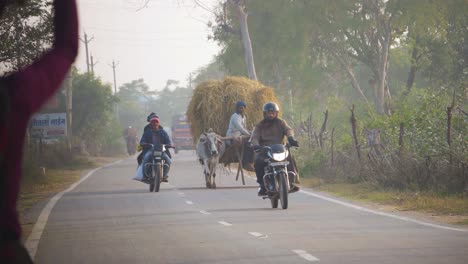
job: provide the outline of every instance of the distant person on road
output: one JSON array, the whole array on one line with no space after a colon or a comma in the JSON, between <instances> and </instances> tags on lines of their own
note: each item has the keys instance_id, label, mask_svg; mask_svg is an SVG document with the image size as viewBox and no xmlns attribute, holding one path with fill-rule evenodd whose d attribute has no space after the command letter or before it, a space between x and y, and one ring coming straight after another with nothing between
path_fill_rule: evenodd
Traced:
<instances>
[{"instance_id":1,"label":"distant person on road","mask_svg":"<svg viewBox=\"0 0 468 264\"><path fill-rule=\"evenodd\" d=\"M75 0L54 0L53 5L55 10L54 15L54 40L52 48L33 64L0 79L0 230L0 263L32 263L31 258L20 241L21 235L21 229L16 208L22 173L21 169L24 141L29 119L58 89L68 72L78 53L78 20ZM10 4L15 5L25 1L13 0L0 0L0 24L3 11Z\"/></svg>"}]
</instances>

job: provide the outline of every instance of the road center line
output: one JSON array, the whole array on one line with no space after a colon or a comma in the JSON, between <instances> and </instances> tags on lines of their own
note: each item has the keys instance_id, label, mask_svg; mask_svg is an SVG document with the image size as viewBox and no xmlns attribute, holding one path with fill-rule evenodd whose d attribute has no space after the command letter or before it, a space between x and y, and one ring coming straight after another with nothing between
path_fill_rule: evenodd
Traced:
<instances>
[{"instance_id":1,"label":"road center line","mask_svg":"<svg viewBox=\"0 0 468 264\"><path fill-rule=\"evenodd\" d=\"M185 202L190 205L194 204L193 203L192 201L186 200Z\"/></svg>"},{"instance_id":2,"label":"road center line","mask_svg":"<svg viewBox=\"0 0 468 264\"><path fill-rule=\"evenodd\" d=\"M262 234L257 232L248 232L249 234L255 236L255 237L259 237L263 235Z\"/></svg>"},{"instance_id":3,"label":"road center line","mask_svg":"<svg viewBox=\"0 0 468 264\"><path fill-rule=\"evenodd\" d=\"M305 250L295 249L297 250L292 250L293 252L297 254L301 257L308 261L314 262L315 261L319 261L319 259L306 252Z\"/></svg>"},{"instance_id":4,"label":"road center line","mask_svg":"<svg viewBox=\"0 0 468 264\"><path fill-rule=\"evenodd\" d=\"M249 234L255 237L260 238L268 238L268 236L266 235L264 235L260 233L256 232L248 232Z\"/></svg>"},{"instance_id":5,"label":"road center line","mask_svg":"<svg viewBox=\"0 0 468 264\"><path fill-rule=\"evenodd\" d=\"M392 214L373 210L341 201L314 193L302 190L299 192L301 193L318 198L324 200L334 203L342 205L346 207L366 212L387 217L402 220L408 222L416 223L417 224L431 227L436 228L449 230L463 232L468 232L468 229L455 228L426 222L421 221L407 217Z\"/></svg>"},{"instance_id":6,"label":"road center line","mask_svg":"<svg viewBox=\"0 0 468 264\"><path fill-rule=\"evenodd\" d=\"M123 161L119 160L110 164L100 167L94 169L89 172L82 178L78 181L73 184L67 189L53 196L42 210L30 234L25 243L25 246L30 255L31 258L34 259L40 239L47 223L49 216L55 205L63 195L73 190L73 189L92 175L97 171L103 168L107 168Z\"/></svg>"},{"instance_id":7,"label":"road center line","mask_svg":"<svg viewBox=\"0 0 468 264\"><path fill-rule=\"evenodd\" d=\"M204 210L201 210L200 213L207 215L212 214Z\"/></svg>"},{"instance_id":8,"label":"road center line","mask_svg":"<svg viewBox=\"0 0 468 264\"><path fill-rule=\"evenodd\" d=\"M219 221L217 222L225 226L232 226L232 224L224 221Z\"/></svg>"}]
</instances>

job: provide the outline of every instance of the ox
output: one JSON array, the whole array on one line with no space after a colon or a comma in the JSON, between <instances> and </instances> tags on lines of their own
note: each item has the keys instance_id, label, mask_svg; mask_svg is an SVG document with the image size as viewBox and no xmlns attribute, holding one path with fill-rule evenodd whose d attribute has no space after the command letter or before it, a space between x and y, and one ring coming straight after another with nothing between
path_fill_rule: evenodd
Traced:
<instances>
[{"instance_id":1,"label":"ox","mask_svg":"<svg viewBox=\"0 0 468 264\"><path fill-rule=\"evenodd\" d=\"M196 148L196 152L200 162L203 166L205 179L207 188L211 188L215 189L216 187L215 179L216 175L216 168L219 162L219 159L223 154L226 148L224 140L210 129L208 132L202 134L199 139Z\"/></svg>"}]
</instances>

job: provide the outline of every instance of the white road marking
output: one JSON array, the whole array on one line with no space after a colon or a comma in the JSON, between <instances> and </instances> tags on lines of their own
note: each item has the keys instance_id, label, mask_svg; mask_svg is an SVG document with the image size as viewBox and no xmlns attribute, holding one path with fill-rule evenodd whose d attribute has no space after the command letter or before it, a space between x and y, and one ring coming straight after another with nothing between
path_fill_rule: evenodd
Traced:
<instances>
[{"instance_id":1,"label":"white road marking","mask_svg":"<svg viewBox=\"0 0 468 264\"><path fill-rule=\"evenodd\" d=\"M407 217L392 214L373 210L341 201L314 193L302 190L300 192L304 194L318 198L324 200L334 203L342 205L346 207L370 213L387 217L401 220L418 224L435 228L444 229L454 231L464 232L468 232L468 229L456 228L425 222L414 219Z\"/></svg>"},{"instance_id":2,"label":"white road marking","mask_svg":"<svg viewBox=\"0 0 468 264\"><path fill-rule=\"evenodd\" d=\"M182 192L177 193L181 196L185 196L186 195Z\"/></svg>"},{"instance_id":3,"label":"white road marking","mask_svg":"<svg viewBox=\"0 0 468 264\"><path fill-rule=\"evenodd\" d=\"M77 182L73 184L67 189L53 196L42 210L30 234L25 243L25 246L30 255L33 260L38 249L37 248L40 240L45 227L47 223L48 218L55 205L62 196L67 193L71 191L97 171L103 168L110 167L123 161L121 160L109 164L101 167L96 168L92 170Z\"/></svg>"},{"instance_id":4,"label":"white road marking","mask_svg":"<svg viewBox=\"0 0 468 264\"><path fill-rule=\"evenodd\" d=\"M232 226L232 224L224 221L219 221L217 222L225 226Z\"/></svg>"},{"instance_id":5,"label":"white road marking","mask_svg":"<svg viewBox=\"0 0 468 264\"><path fill-rule=\"evenodd\" d=\"M200 213L207 215L212 214L204 210L201 210Z\"/></svg>"},{"instance_id":6,"label":"white road marking","mask_svg":"<svg viewBox=\"0 0 468 264\"><path fill-rule=\"evenodd\" d=\"M305 250L295 249L297 250L292 250L293 252L297 254L301 257L308 261L312 261L311 262L315 261L319 261L319 259L306 252Z\"/></svg>"},{"instance_id":7,"label":"white road marking","mask_svg":"<svg viewBox=\"0 0 468 264\"><path fill-rule=\"evenodd\" d=\"M194 202L186 200L185 202L190 205L194 204L192 203Z\"/></svg>"},{"instance_id":8,"label":"white road marking","mask_svg":"<svg viewBox=\"0 0 468 264\"><path fill-rule=\"evenodd\" d=\"M266 235L260 234L262 233L254 232L248 232L249 234L258 238L268 238L268 236Z\"/></svg>"}]
</instances>

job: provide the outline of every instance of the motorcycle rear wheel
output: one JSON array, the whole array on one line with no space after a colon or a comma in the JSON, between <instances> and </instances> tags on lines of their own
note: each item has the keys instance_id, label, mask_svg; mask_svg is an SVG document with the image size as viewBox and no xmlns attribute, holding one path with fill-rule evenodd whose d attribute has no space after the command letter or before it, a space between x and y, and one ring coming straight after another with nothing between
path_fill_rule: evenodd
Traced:
<instances>
[{"instance_id":1,"label":"motorcycle rear wheel","mask_svg":"<svg viewBox=\"0 0 468 264\"><path fill-rule=\"evenodd\" d=\"M285 173L284 172L279 175L278 174L279 180L279 190L281 205L282 209L287 209L288 207L288 186L287 177Z\"/></svg>"}]
</instances>

